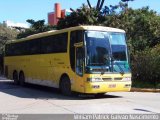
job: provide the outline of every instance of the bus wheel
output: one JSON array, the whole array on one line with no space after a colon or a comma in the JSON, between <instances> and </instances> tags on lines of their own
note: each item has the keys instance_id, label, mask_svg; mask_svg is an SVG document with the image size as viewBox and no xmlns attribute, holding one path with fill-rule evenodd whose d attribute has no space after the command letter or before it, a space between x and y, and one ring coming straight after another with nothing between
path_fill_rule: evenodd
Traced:
<instances>
[{"instance_id":1,"label":"bus wheel","mask_svg":"<svg viewBox=\"0 0 160 120\"><path fill-rule=\"evenodd\" d=\"M19 81L21 86L24 86L25 84L25 77L23 72L20 72L19 77Z\"/></svg>"},{"instance_id":2,"label":"bus wheel","mask_svg":"<svg viewBox=\"0 0 160 120\"><path fill-rule=\"evenodd\" d=\"M18 75L19 74L15 71L14 70L13 75L14 84L17 85L19 84Z\"/></svg>"},{"instance_id":3,"label":"bus wheel","mask_svg":"<svg viewBox=\"0 0 160 120\"><path fill-rule=\"evenodd\" d=\"M67 96L70 96L72 92L71 91L71 86L70 79L69 78L65 76L64 78L63 76L60 82L60 89L63 94Z\"/></svg>"}]
</instances>

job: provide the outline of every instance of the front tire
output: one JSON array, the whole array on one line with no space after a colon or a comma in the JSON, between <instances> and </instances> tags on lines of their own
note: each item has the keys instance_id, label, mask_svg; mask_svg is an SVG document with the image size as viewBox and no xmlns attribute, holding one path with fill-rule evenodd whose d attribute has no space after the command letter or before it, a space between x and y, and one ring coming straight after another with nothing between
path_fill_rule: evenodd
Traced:
<instances>
[{"instance_id":1,"label":"front tire","mask_svg":"<svg viewBox=\"0 0 160 120\"><path fill-rule=\"evenodd\" d=\"M62 93L63 94L67 96L70 96L72 94L71 87L71 83L69 78L67 77L63 77L60 82L60 89Z\"/></svg>"}]
</instances>

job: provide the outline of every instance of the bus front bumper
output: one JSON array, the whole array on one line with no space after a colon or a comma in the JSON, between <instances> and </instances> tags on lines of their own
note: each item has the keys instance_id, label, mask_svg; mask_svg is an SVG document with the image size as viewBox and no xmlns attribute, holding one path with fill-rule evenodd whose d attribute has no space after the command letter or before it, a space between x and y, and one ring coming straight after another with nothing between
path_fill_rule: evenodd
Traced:
<instances>
[{"instance_id":1,"label":"bus front bumper","mask_svg":"<svg viewBox=\"0 0 160 120\"><path fill-rule=\"evenodd\" d=\"M123 92L127 92L130 91L131 87L131 81L122 81L116 82L112 81L110 82L87 82L85 85L85 93L99 93L114 92L121 92L119 91Z\"/></svg>"}]
</instances>

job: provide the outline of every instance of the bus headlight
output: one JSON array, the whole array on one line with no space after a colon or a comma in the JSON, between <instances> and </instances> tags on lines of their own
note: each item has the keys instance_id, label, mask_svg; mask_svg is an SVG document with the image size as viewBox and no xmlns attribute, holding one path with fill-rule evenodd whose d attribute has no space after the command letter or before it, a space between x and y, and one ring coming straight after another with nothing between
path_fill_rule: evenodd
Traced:
<instances>
[{"instance_id":1,"label":"bus headlight","mask_svg":"<svg viewBox=\"0 0 160 120\"><path fill-rule=\"evenodd\" d=\"M131 81L131 77L125 77L121 80L126 81Z\"/></svg>"},{"instance_id":2,"label":"bus headlight","mask_svg":"<svg viewBox=\"0 0 160 120\"><path fill-rule=\"evenodd\" d=\"M102 82L103 81L102 78L87 78L87 81L90 82Z\"/></svg>"}]
</instances>

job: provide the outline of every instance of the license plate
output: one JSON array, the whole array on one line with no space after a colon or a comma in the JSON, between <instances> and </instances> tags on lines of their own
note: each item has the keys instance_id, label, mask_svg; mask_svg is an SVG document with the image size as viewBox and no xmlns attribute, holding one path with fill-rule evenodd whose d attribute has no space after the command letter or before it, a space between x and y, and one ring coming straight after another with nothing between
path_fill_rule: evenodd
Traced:
<instances>
[{"instance_id":1,"label":"license plate","mask_svg":"<svg viewBox=\"0 0 160 120\"><path fill-rule=\"evenodd\" d=\"M116 86L116 84L109 84L109 88L115 88Z\"/></svg>"}]
</instances>

